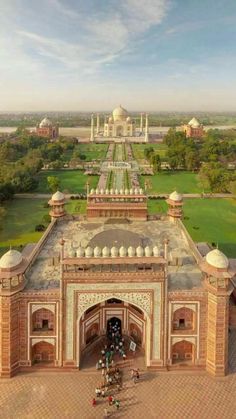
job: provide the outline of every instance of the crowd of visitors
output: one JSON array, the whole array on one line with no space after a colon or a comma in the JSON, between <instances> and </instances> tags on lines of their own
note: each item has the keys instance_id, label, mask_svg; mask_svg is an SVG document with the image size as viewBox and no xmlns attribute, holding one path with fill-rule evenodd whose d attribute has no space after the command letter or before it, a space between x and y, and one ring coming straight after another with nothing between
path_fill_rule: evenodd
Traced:
<instances>
[{"instance_id":1,"label":"crowd of visitors","mask_svg":"<svg viewBox=\"0 0 236 419\"><path fill-rule=\"evenodd\" d=\"M95 396L92 400L92 406L96 406L99 400L107 400L108 406L104 408L104 416L105 418L109 417L112 413L108 408L113 408L117 410L120 408L120 401L116 396L122 389L122 370L120 367L120 360L123 367L126 357L126 347L125 340L122 336L119 324L116 321L115 324L109 323L108 326L106 342L102 347L100 357L96 364L96 369L101 371L101 381L95 389ZM135 385L138 382L140 374L139 373L139 369L131 369L131 378Z\"/></svg>"}]
</instances>

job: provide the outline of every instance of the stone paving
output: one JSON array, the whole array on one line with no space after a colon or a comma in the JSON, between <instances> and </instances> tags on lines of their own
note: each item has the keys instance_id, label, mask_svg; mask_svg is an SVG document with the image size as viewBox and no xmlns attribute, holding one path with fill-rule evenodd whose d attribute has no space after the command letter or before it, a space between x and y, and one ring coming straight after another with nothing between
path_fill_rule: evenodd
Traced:
<instances>
[{"instance_id":1,"label":"stone paving","mask_svg":"<svg viewBox=\"0 0 236 419\"><path fill-rule=\"evenodd\" d=\"M111 413L109 417L113 418L178 419L209 419L232 419L236 417L236 331L231 331L230 360L231 374L224 378L212 378L204 372L195 374L191 373L160 373L148 372L142 368L140 382L135 385L130 379L130 368L136 363L136 359L129 362L124 369L124 388L118 395L114 394L121 402L120 410L116 412L114 407L108 407L108 400L99 400L97 406L93 407L91 401L94 395L94 390L100 378L100 372L90 368L74 372L62 372L58 373L38 372L18 375L11 380L0 380L0 419L52 419L56 418L83 419L98 419L104 417L104 408L107 407Z\"/></svg>"}]
</instances>

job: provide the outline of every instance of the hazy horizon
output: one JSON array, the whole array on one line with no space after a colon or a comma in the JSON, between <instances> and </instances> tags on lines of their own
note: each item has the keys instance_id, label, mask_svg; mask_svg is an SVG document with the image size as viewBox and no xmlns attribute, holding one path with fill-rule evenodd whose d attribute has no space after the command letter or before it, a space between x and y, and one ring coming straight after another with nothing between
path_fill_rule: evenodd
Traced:
<instances>
[{"instance_id":1,"label":"hazy horizon","mask_svg":"<svg viewBox=\"0 0 236 419\"><path fill-rule=\"evenodd\" d=\"M236 0L206 0L202 2L195 0L186 1L178 0L114 0L86 0L42 0L38 3L27 0L1 0L0 12L0 83L1 91L0 112L103 112L110 111L120 104L132 112L141 112L229 112L236 111L235 99L236 95Z\"/></svg>"}]
</instances>

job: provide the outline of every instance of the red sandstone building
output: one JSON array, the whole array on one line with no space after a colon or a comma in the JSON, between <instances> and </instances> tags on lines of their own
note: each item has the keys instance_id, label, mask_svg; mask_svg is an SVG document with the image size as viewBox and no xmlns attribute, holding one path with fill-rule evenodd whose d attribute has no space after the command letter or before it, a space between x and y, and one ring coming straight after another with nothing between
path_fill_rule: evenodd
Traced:
<instances>
[{"instance_id":1,"label":"red sandstone building","mask_svg":"<svg viewBox=\"0 0 236 419\"><path fill-rule=\"evenodd\" d=\"M191 369L197 371L205 370L217 376L227 375L228 359L228 329L236 326L235 280L236 260L230 260L218 249L208 250L205 257L202 246L193 242L181 221L179 212L183 197L175 192L168 199L169 210L167 215L161 215L158 220L133 220L127 223L110 223L103 219L111 214L102 213L102 218L90 221L76 216L66 216L64 208L65 200L59 191L50 199L52 222L36 245L27 245L21 253L10 249L0 260L0 377L9 377L20 371L24 371L44 365L60 369L67 368L81 368L84 355L88 349L106 334L108 323L113 319L119 322L123 335L135 341L143 350L147 368L166 371ZM128 195L120 194L121 199ZM140 200L141 194L136 195Z\"/></svg>"},{"instance_id":2,"label":"red sandstone building","mask_svg":"<svg viewBox=\"0 0 236 419\"><path fill-rule=\"evenodd\" d=\"M186 137L197 138L195 139L202 138L204 134L204 129L202 124L201 124L195 117L191 119L188 124L184 125L183 124L183 129L186 134Z\"/></svg>"},{"instance_id":3,"label":"red sandstone building","mask_svg":"<svg viewBox=\"0 0 236 419\"><path fill-rule=\"evenodd\" d=\"M37 135L48 138L53 139L57 138L59 134L59 128L57 124L55 125L53 125L51 121L46 117L45 117L36 128L36 131Z\"/></svg>"}]
</instances>

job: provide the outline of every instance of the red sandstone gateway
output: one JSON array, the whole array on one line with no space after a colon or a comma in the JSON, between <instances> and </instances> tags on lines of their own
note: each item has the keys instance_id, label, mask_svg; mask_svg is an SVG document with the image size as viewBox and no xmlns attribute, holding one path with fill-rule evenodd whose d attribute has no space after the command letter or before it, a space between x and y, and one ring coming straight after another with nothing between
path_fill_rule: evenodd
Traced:
<instances>
[{"instance_id":1,"label":"red sandstone gateway","mask_svg":"<svg viewBox=\"0 0 236 419\"><path fill-rule=\"evenodd\" d=\"M143 354L146 367L164 371L177 369L206 370L215 375L226 375L228 362L228 328L235 324L235 305L232 298L236 268L235 260L230 260L218 249L211 250L205 245L195 245L181 221L183 199L176 191L167 200L169 206L168 215L163 214L156 220L147 220L147 199L141 190L136 193L120 194L109 194L91 193L88 197L88 209L87 220L75 215L69 217L65 211L65 197L60 191L56 192L50 201L52 221L38 243L27 245L21 253L11 249L0 258L0 310L1 314L0 335L0 377L9 377L20 371L41 367L59 369L82 368L84 359L92 345L96 345L107 335L109 324L115 321L118 325L125 342L132 340ZM110 216L113 222L106 223Z\"/></svg>"}]
</instances>

